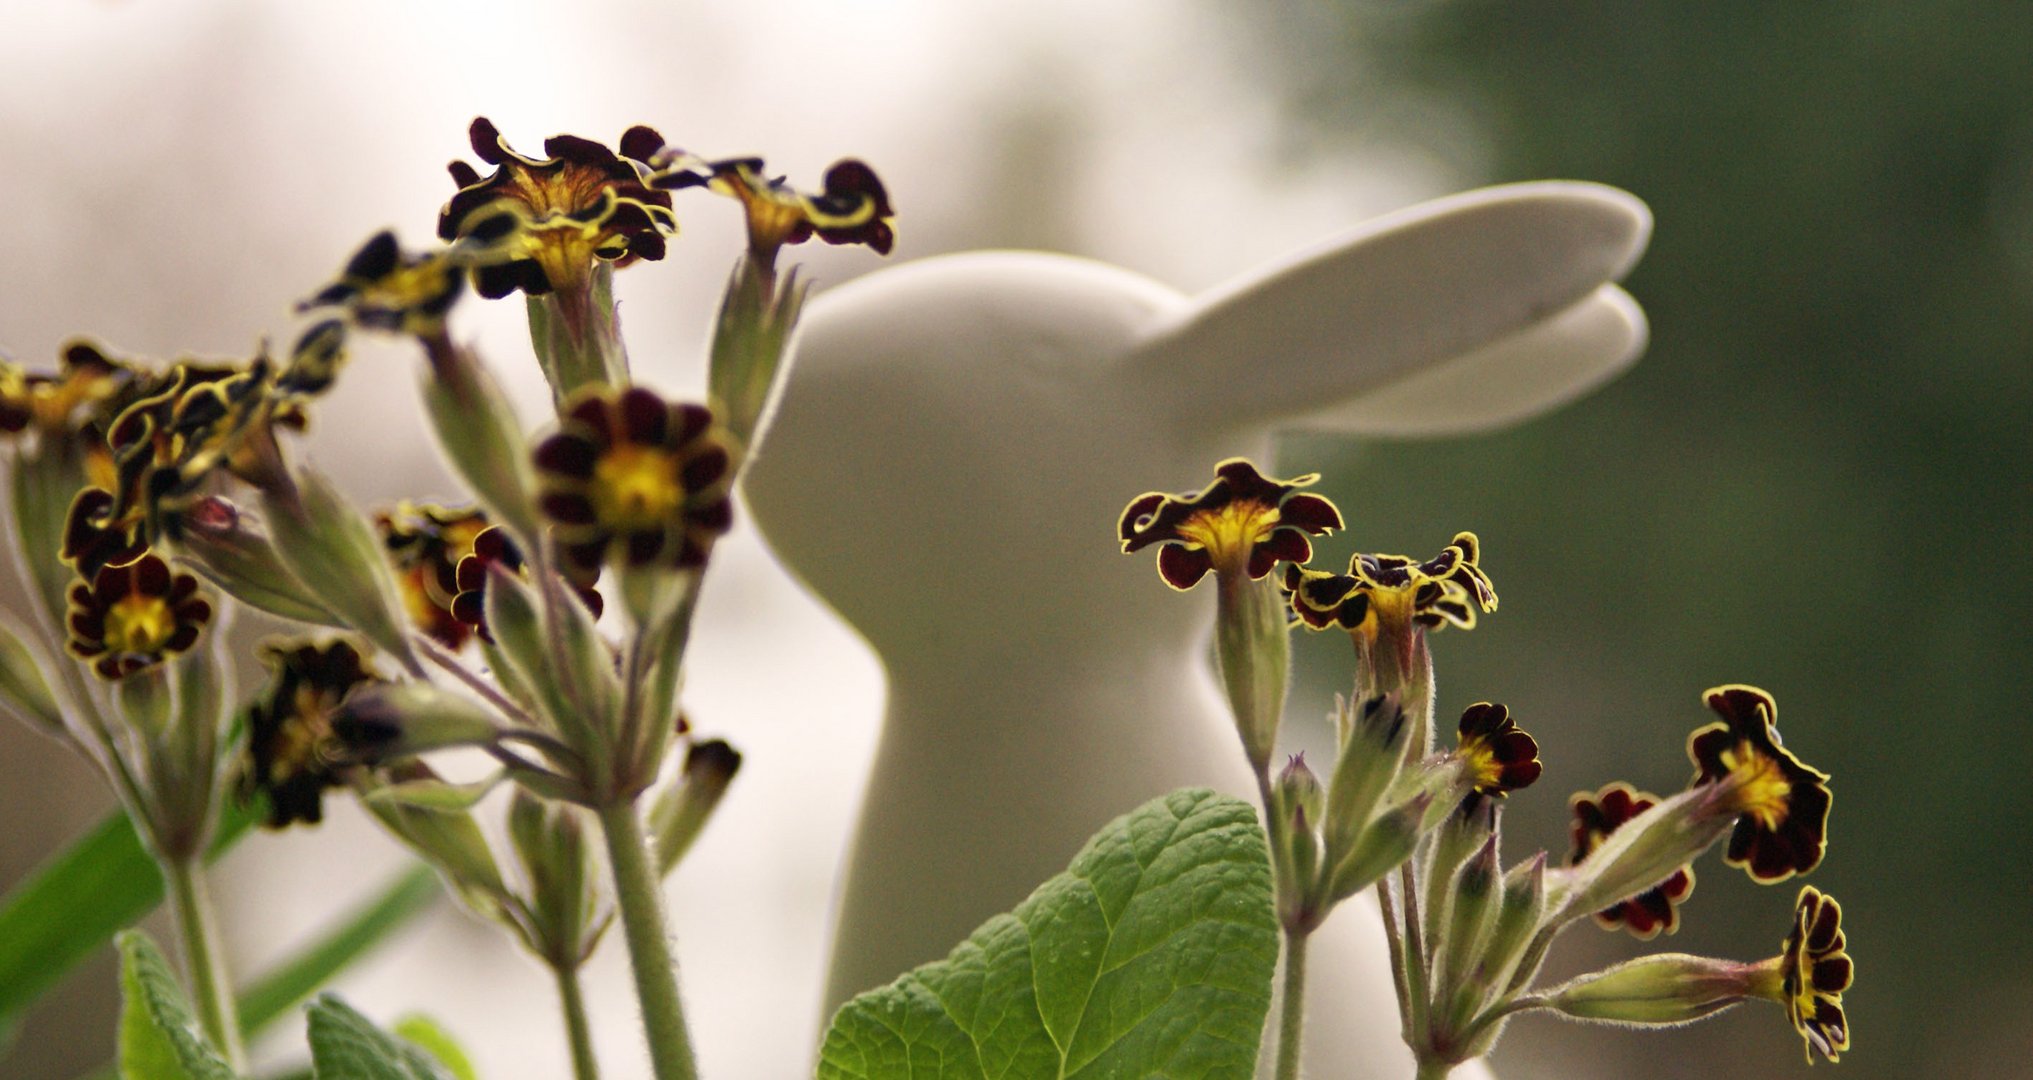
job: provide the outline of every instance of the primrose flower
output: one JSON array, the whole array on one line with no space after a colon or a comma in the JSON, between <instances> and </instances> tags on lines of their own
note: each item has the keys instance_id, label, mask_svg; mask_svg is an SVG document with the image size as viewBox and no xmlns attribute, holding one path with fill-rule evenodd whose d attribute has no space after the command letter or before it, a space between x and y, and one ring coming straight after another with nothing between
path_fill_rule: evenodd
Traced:
<instances>
[{"instance_id":1,"label":"primrose flower","mask_svg":"<svg viewBox=\"0 0 2033 1080\"><path fill-rule=\"evenodd\" d=\"M1811 1064L1816 1053L1833 1062L1850 1046L1849 1031L1842 1005L1842 994L1853 982L1853 965L1846 952L1839 903L1810 885L1803 887L1796 900L1793 926L1785 940L1779 962L1781 1001L1795 1029L1804 1037L1807 1061Z\"/></svg>"},{"instance_id":2,"label":"primrose flower","mask_svg":"<svg viewBox=\"0 0 2033 1080\"><path fill-rule=\"evenodd\" d=\"M1121 516L1118 529L1123 551L1128 554L1159 543L1158 569L1167 584L1180 591L1192 588L1211 570L1219 577L1263 579L1279 561L1302 563L1311 558L1310 535L1322 535L1342 527L1342 518L1331 502L1320 496L1297 491L1318 481L1317 473L1281 481L1264 478L1250 461L1236 457L1219 463L1213 483L1196 494L1147 493L1130 502Z\"/></svg>"},{"instance_id":3,"label":"primrose flower","mask_svg":"<svg viewBox=\"0 0 2033 1080\"><path fill-rule=\"evenodd\" d=\"M403 605L414 627L455 651L465 644L471 629L452 614L453 601L458 592L457 571L460 561L473 552L476 538L490 528L486 514L477 508L454 508L406 501L375 515L375 524L396 574Z\"/></svg>"},{"instance_id":4,"label":"primrose flower","mask_svg":"<svg viewBox=\"0 0 2033 1080\"><path fill-rule=\"evenodd\" d=\"M485 598L489 569L497 566L510 573L527 574L526 561L506 532L499 527L488 527L475 537L468 553L458 562L455 575L456 592L449 609L449 615L464 628L491 643L493 639L485 621ZM604 600L598 591L587 585L570 583L573 592L596 620L604 611Z\"/></svg>"},{"instance_id":5,"label":"primrose flower","mask_svg":"<svg viewBox=\"0 0 2033 1080\"><path fill-rule=\"evenodd\" d=\"M337 279L297 306L299 311L320 307L339 307L355 325L430 339L443 334L447 314L464 290L465 268L454 261L449 248L413 255L402 251L393 232L385 230L372 236L349 260Z\"/></svg>"},{"instance_id":6,"label":"primrose flower","mask_svg":"<svg viewBox=\"0 0 2033 1080\"><path fill-rule=\"evenodd\" d=\"M1491 581L1479 565L1479 541L1473 532L1459 532L1444 551L1423 563L1402 555L1356 554L1345 575L1309 570L1297 565L1287 567L1283 585L1295 615L1310 629L1321 630L1332 626L1370 637L1399 626L1436 629L1449 623L1470 630L1476 625L1478 611L1493 612L1499 603Z\"/></svg>"},{"instance_id":7,"label":"primrose flower","mask_svg":"<svg viewBox=\"0 0 2033 1080\"><path fill-rule=\"evenodd\" d=\"M1679 920L1677 908L1691 894L1696 880L1692 865L1683 865L1655 886L1594 913L1595 921L1606 930L1625 929L1641 940L1649 940L1660 933L1675 934ZM1658 797L1637 791L1622 782L1606 785L1593 795L1583 792L1570 797L1572 849L1567 864L1578 865L1617 828L1658 803Z\"/></svg>"},{"instance_id":8,"label":"primrose flower","mask_svg":"<svg viewBox=\"0 0 2033 1080\"><path fill-rule=\"evenodd\" d=\"M172 572L168 564L155 555L145 555L126 565L100 568L91 582L74 584L69 595L69 653L81 660L91 661L95 674L116 681L153 666L194 646L212 615L212 605L198 590L198 581L190 574Z\"/></svg>"},{"instance_id":9,"label":"primrose flower","mask_svg":"<svg viewBox=\"0 0 2033 1080\"><path fill-rule=\"evenodd\" d=\"M615 557L630 566L661 565L678 569L703 567L714 541L731 526L732 451L707 408L693 403L670 403L648 389L595 386L582 391L563 410L560 430L540 443L535 452L540 509L551 521L569 577L589 585L605 561Z\"/></svg>"},{"instance_id":10,"label":"primrose flower","mask_svg":"<svg viewBox=\"0 0 2033 1080\"><path fill-rule=\"evenodd\" d=\"M1502 704L1476 703L1464 711L1459 722L1457 756L1476 795L1500 797L1532 785L1542 771L1536 741L1519 727Z\"/></svg>"},{"instance_id":11,"label":"primrose flower","mask_svg":"<svg viewBox=\"0 0 2033 1080\"><path fill-rule=\"evenodd\" d=\"M1738 815L1724 857L1729 865L1744 867L1754 880L1768 885L1816 868L1824 854L1831 793L1826 785L1829 776L1804 764L1780 744L1776 723L1777 702L1761 689L1742 685L1725 685L1705 692L1704 701L1724 719L1692 733L1687 750L1696 768L1694 786L1715 785L1721 809Z\"/></svg>"},{"instance_id":12,"label":"primrose flower","mask_svg":"<svg viewBox=\"0 0 2033 1080\"><path fill-rule=\"evenodd\" d=\"M871 168L856 159L843 159L827 169L821 194L811 195L794 190L781 178L768 178L761 158L737 158L710 162L667 146L651 156L651 186L665 191L699 186L738 199L746 210L750 253L763 267L773 267L780 247L805 242L815 235L830 244L863 244L887 256L893 246L892 209L884 186Z\"/></svg>"},{"instance_id":13,"label":"primrose flower","mask_svg":"<svg viewBox=\"0 0 2033 1080\"><path fill-rule=\"evenodd\" d=\"M272 643L263 647L263 660L272 673L267 687L247 711L248 744L242 782L243 799L258 791L269 796L267 827L278 830L298 821L313 825L322 820L322 791L343 785L342 773L357 762L334 726L334 719L349 695L362 686L382 681L366 665L358 648L343 639L324 643Z\"/></svg>"},{"instance_id":14,"label":"primrose flower","mask_svg":"<svg viewBox=\"0 0 2033 1080\"><path fill-rule=\"evenodd\" d=\"M89 490L72 504L64 556L83 573L93 572L91 550L145 547L161 538L181 535L183 516L201 496L210 477L221 469L254 484L278 483L284 475L273 433L276 427L300 429L306 424L301 392L292 397L277 393L276 372L263 354L246 363L218 365L183 362L149 378L113 422L107 436L112 458L111 487L94 496ZM121 534L118 542L107 539L105 533Z\"/></svg>"},{"instance_id":15,"label":"primrose flower","mask_svg":"<svg viewBox=\"0 0 2033 1080\"><path fill-rule=\"evenodd\" d=\"M634 127L622 136L620 156L603 144L571 135L553 136L544 143L545 158L537 159L515 152L485 117L474 120L469 133L475 154L496 170L483 179L475 168L460 160L448 167L459 189L440 213L438 236L448 242L469 240L479 264L474 271L475 288L486 298L499 298L519 289L532 296L553 292L576 294L589 288L595 259L624 265L636 259L659 260L665 253L665 235L677 231L669 194L646 186L641 158L663 147L663 138L647 127Z\"/></svg>"}]
</instances>

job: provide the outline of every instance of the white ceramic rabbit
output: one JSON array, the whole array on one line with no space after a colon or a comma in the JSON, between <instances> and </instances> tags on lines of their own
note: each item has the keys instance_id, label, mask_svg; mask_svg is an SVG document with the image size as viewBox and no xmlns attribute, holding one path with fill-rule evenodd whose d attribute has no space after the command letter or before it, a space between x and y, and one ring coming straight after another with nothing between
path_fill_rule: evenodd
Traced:
<instances>
[{"instance_id":1,"label":"white ceramic rabbit","mask_svg":"<svg viewBox=\"0 0 2033 1080\"><path fill-rule=\"evenodd\" d=\"M1254 791L1206 661L1212 589L1177 596L1161 583L1149 558L1120 555L1113 530L1124 503L1147 489L1195 490L1225 455L1249 455L1268 469L1273 430L1298 426L1373 436L1439 435L1487 429L1542 412L1603 383L1634 361L1646 337L1641 310L1614 284L1641 253L1651 225L1646 207L1623 191L1582 183L1546 182L1485 189L1414 207L1194 298L1120 268L1058 255L985 251L909 262L820 295L808 308L778 417L745 483L753 517L782 560L869 641L888 673L888 712L842 895L826 1008L944 954L989 915L1008 909L1063 866L1097 827L1153 796L1186 784ZM1408 1076L1376 908L1367 895L1338 909L1314 944L1306 1057L1315 1076ZM1343 506L1358 548L1371 507ZM1436 545L1463 523L1432 522Z\"/></svg>"}]
</instances>

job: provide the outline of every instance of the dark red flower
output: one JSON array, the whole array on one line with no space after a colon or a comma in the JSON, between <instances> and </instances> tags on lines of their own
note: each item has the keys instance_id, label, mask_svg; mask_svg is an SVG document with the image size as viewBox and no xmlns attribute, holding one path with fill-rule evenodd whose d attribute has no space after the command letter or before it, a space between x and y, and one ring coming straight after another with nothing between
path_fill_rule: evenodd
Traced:
<instances>
[{"instance_id":1,"label":"dark red flower","mask_svg":"<svg viewBox=\"0 0 2033 1080\"><path fill-rule=\"evenodd\" d=\"M666 401L649 389L595 386L581 391L564 408L560 430L540 443L536 451L540 507L551 522L566 569L574 581L589 585L610 558L632 566L661 565L681 569L703 566L715 540L731 526L733 453L707 407Z\"/></svg>"},{"instance_id":2,"label":"dark red flower","mask_svg":"<svg viewBox=\"0 0 2033 1080\"><path fill-rule=\"evenodd\" d=\"M1804 885L1796 901L1793 926L1784 942L1780 963L1781 988L1789 1019L1805 1041L1806 1057L1811 1065L1816 1053L1833 1062L1850 1046L1849 1030L1842 1005L1842 993L1852 985L1854 973L1841 926L1840 904L1813 887Z\"/></svg>"},{"instance_id":3,"label":"dark red flower","mask_svg":"<svg viewBox=\"0 0 2033 1080\"><path fill-rule=\"evenodd\" d=\"M75 583L69 595L69 652L78 659L90 661L95 673L107 679L120 679L156 665L193 647L213 612L210 602L199 592L195 576L175 572L159 557L149 554L123 565L100 567L89 584Z\"/></svg>"},{"instance_id":4,"label":"dark red flower","mask_svg":"<svg viewBox=\"0 0 2033 1080\"><path fill-rule=\"evenodd\" d=\"M544 143L545 158L533 158L515 152L484 116L471 124L470 139L476 156L496 169L486 177L461 160L449 167L459 190L441 211L438 233L446 242L464 242L476 265L475 287L484 297L499 298L519 289L530 295L585 288L596 259L622 266L637 259L657 260L665 256L665 236L676 231L670 195L645 184L647 165L635 157L662 147L663 138L645 126L630 129L621 139L622 156L598 142L570 135L553 136Z\"/></svg>"},{"instance_id":5,"label":"dark red flower","mask_svg":"<svg viewBox=\"0 0 2033 1080\"><path fill-rule=\"evenodd\" d=\"M1477 703L1464 710L1459 722L1457 754L1471 780L1473 791L1484 796L1501 797L1531 785L1542 772L1536 741L1518 726L1503 704Z\"/></svg>"},{"instance_id":6,"label":"dark red flower","mask_svg":"<svg viewBox=\"0 0 2033 1080\"><path fill-rule=\"evenodd\" d=\"M1630 785L1619 782L1607 785L1594 794L1578 793L1570 798L1572 848L1567 865L1578 865L1616 829L1660 801L1655 796L1635 791ZM1655 886L1595 913L1595 921L1605 929L1624 928L1641 940L1677 932L1679 920L1677 906L1691 894L1696 880L1692 866L1683 866Z\"/></svg>"},{"instance_id":7,"label":"dark red flower","mask_svg":"<svg viewBox=\"0 0 2033 1080\"><path fill-rule=\"evenodd\" d=\"M1776 727L1776 702L1768 693L1751 686L1727 685L1706 691L1704 701L1724 719L1692 733L1687 749L1696 769L1694 785L1718 785L1722 807L1738 815L1724 858L1729 865L1744 867L1754 880L1768 885L1816 868L1826 847L1826 827L1831 801L1827 775L1809 767L1781 745Z\"/></svg>"},{"instance_id":8,"label":"dark red flower","mask_svg":"<svg viewBox=\"0 0 2033 1080\"><path fill-rule=\"evenodd\" d=\"M322 819L321 801L324 790L345 784L343 773L360 762L333 724L348 696L360 686L382 681L367 667L358 648L343 639L324 643L272 643L263 647L263 660L272 672L268 686L247 710L248 743L242 781L243 799L258 791L268 796L267 827L278 830L298 821L314 825Z\"/></svg>"},{"instance_id":9,"label":"dark red flower","mask_svg":"<svg viewBox=\"0 0 2033 1080\"><path fill-rule=\"evenodd\" d=\"M1182 591L1194 586L1210 571L1229 577L1245 575L1253 580L1265 577L1278 562L1303 563L1312 557L1309 536L1325 534L1342 527L1342 516L1327 498L1297 491L1318 481L1314 473L1283 481L1264 478L1250 461L1236 457L1219 463L1213 483L1196 494L1147 493L1133 500L1122 513L1118 529L1123 551L1129 554L1158 543L1158 570L1169 586Z\"/></svg>"}]
</instances>

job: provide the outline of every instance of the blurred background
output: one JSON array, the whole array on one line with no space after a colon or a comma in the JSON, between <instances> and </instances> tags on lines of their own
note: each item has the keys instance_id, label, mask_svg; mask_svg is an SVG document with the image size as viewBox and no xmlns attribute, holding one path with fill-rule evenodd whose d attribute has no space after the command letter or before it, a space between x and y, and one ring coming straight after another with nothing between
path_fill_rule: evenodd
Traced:
<instances>
[{"instance_id":1,"label":"blurred background","mask_svg":"<svg viewBox=\"0 0 2033 1080\"><path fill-rule=\"evenodd\" d=\"M1198 290L1380 212L1465 186L1548 176L1607 181L1649 201L1659 230L1629 286L1653 319L1651 353L1621 382L1549 418L1479 440L1367 446L1288 439L1281 465L1325 473L1362 549L1430 554L1460 527L1479 532L1505 604L1477 631L1436 640L1444 705L1504 699L1541 740L1548 772L1508 810L1510 854L1565 847L1564 796L1615 779L1674 790L1705 686L1745 680L1776 694L1792 746L1836 777L1831 856L1812 882L1842 899L1862 981L1847 999L1856 1048L1837 1068L1845 1077L2033 1076L2033 795L2020 742L2033 693L2032 596L2015 562L2033 529L2033 65L2033 7L2002 3L1347 3L1225 6L1206 0L685 3L275 5L243 0L167 4L0 1L0 345L39 364L79 332L142 355L244 354L377 227L427 237L472 116L490 115L519 148L560 130L610 140L637 121L710 156L757 152L801 183L849 153L878 166L899 206L897 260L981 246L1044 247L1095 256ZM748 752L742 780L670 890L702 1064L710 1077L798 1076L816 1039L828 896L874 740L883 687L873 659L739 531L708 594L687 699L698 724ZM548 978L495 932L441 909L339 984L377 1019L425 1007L465 1038L492 1078L562 1074ZM219 887L237 969L256 971L288 942L395 874L403 856L348 807L320 830L252 838L224 861ZM1673 1035L1518 1021L1494 1061L1505 1078L1799 1074L1799 1042L1774 1008L1750 1005ZM308 442L360 502L452 494L412 402L413 355L363 346ZM621 273L617 293L645 380L679 392L702 385L701 342L741 228L732 205L695 205L670 259ZM0 888L10 886L112 806L96 777L52 743L0 726ZM78 972L32 1019L0 1075L59 1080L104 1060L117 1008L110 963ZM1709 859L1673 949L1753 959L1777 950L1794 889L1758 887ZM645 1076L621 949L610 943L593 967L595 1031L611 1076ZM497 361L533 423L544 403L515 304L466 304L457 327ZM1302 652L1293 744L1327 741L1313 718L1347 677L1343 644L1313 639ZM1553 977L1637 954L1631 942L1583 927L1562 940ZM823 289L880 264L857 250L801 252ZM287 1031L259 1048L274 1063L301 1043Z\"/></svg>"}]
</instances>

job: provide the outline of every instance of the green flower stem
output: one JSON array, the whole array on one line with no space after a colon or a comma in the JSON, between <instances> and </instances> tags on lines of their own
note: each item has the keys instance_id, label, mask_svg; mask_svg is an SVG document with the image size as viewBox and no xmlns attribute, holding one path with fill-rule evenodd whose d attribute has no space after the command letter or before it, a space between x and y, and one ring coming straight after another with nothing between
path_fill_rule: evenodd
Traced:
<instances>
[{"instance_id":1,"label":"green flower stem","mask_svg":"<svg viewBox=\"0 0 2033 1080\"><path fill-rule=\"evenodd\" d=\"M244 1069L245 1055L231 982L220 950L200 864L196 858L184 860L166 859L161 862L175 923L179 932L189 988L207 1038L236 1071Z\"/></svg>"},{"instance_id":2,"label":"green flower stem","mask_svg":"<svg viewBox=\"0 0 2033 1080\"><path fill-rule=\"evenodd\" d=\"M1388 878L1378 880L1375 887L1386 934L1389 957L1400 1015L1402 1038L1409 1044L1412 1038L1412 1020L1410 1008L1410 990L1407 980L1405 949L1399 926L1395 903L1391 896Z\"/></svg>"},{"instance_id":3,"label":"green flower stem","mask_svg":"<svg viewBox=\"0 0 2033 1080\"><path fill-rule=\"evenodd\" d=\"M1404 911L1406 998L1410 1019L1408 1039L1416 1050L1427 1041L1428 1014L1429 1010L1427 976L1429 962L1423 941L1416 878L1410 861L1400 867L1400 880Z\"/></svg>"},{"instance_id":4,"label":"green flower stem","mask_svg":"<svg viewBox=\"0 0 2033 1080\"><path fill-rule=\"evenodd\" d=\"M1452 1065L1436 1059L1421 1059L1418 1064L1416 1075L1416 1080L1445 1080L1451 1073L1453 1069Z\"/></svg>"},{"instance_id":5,"label":"green flower stem","mask_svg":"<svg viewBox=\"0 0 2033 1080\"><path fill-rule=\"evenodd\" d=\"M1275 1080L1298 1080L1302 1053L1301 1038L1304 1018L1305 974L1307 950L1311 932L1287 929L1285 935L1285 966Z\"/></svg>"},{"instance_id":6,"label":"green flower stem","mask_svg":"<svg viewBox=\"0 0 2033 1080\"><path fill-rule=\"evenodd\" d=\"M696 1080L697 1069L679 997L675 963L665 925L659 878L633 803L625 801L603 807L598 811L614 877L616 898L624 930L656 1080Z\"/></svg>"},{"instance_id":7,"label":"green flower stem","mask_svg":"<svg viewBox=\"0 0 2033 1080\"><path fill-rule=\"evenodd\" d=\"M598 1080L599 1072L597 1060L593 1051L589 1024L577 967L559 967L553 968L565 1019L571 1048L574 1080Z\"/></svg>"}]
</instances>

